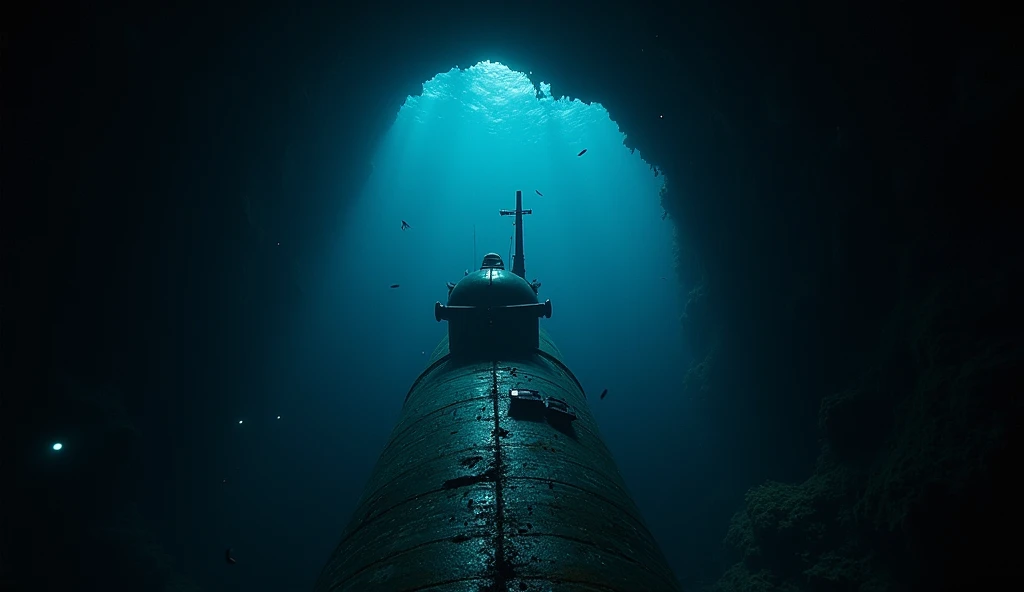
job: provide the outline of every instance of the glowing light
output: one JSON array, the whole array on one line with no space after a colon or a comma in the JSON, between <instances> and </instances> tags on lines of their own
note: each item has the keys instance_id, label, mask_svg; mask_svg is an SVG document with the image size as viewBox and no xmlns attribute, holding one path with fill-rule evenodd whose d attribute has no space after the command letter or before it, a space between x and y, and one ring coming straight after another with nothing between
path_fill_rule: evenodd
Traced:
<instances>
[{"instance_id":1,"label":"glowing light","mask_svg":"<svg viewBox=\"0 0 1024 592\"><path fill-rule=\"evenodd\" d=\"M239 420L238 423L238 424L242 424L243 422L243 420Z\"/></svg>"},{"instance_id":2,"label":"glowing light","mask_svg":"<svg viewBox=\"0 0 1024 592\"><path fill-rule=\"evenodd\" d=\"M60 451L63 447L62 443L58 442L52 445L52 449L55 451Z\"/></svg>"},{"instance_id":3,"label":"glowing light","mask_svg":"<svg viewBox=\"0 0 1024 592\"><path fill-rule=\"evenodd\" d=\"M281 419L281 416L279 415L275 417L279 420Z\"/></svg>"}]
</instances>

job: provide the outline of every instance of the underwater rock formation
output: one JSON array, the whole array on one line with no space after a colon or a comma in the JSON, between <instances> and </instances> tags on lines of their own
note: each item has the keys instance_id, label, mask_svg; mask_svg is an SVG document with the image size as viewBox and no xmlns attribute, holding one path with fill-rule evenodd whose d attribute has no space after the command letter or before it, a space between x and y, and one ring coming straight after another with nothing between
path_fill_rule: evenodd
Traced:
<instances>
[{"instance_id":1,"label":"underwater rock formation","mask_svg":"<svg viewBox=\"0 0 1024 592\"><path fill-rule=\"evenodd\" d=\"M1021 519L1004 480L1016 470L1008 459L1021 418L1021 403L1009 385L1009 371L1022 360L1010 337L1022 334L1021 313L1010 303L1024 300L1014 279L1023 276L1000 185L1017 184L1011 146L1023 128L1001 98L990 111L966 113L952 106L953 96L935 92L928 96L944 105L901 117L880 107L876 118L816 149L808 129L789 128L785 139L762 121L748 121L746 138L733 141L735 175L723 164L704 173L721 177L716 184L687 181L684 195L671 168L663 202L679 227L676 263L687 290L681 325L696 354L680 385L685 395L702 399L708 422L723 431L722 441L743 439L773 447L767 455L730 458L727 490L744 479L794 481L790 486L771 481L750 491L726 541L738 562L714 585L718 590L795 590L940 589L992 575L970 558L983 548L994 566L1007 557L983 532L983 525ZM801 446L800 434L814 425L815 411L823 446ZM774 476L806 461L810 479ZM697 252L703 268L699 276L686 269ZM942 72L935 71L927 87L943 88ZM766 158L768 150L785 146L786 157ZM993 96L1021 96L1019 84L1013 92L1001 87Z\"/></svg>"},{"instance_id":2,"label":"underwater rock formation","mask_svg":"<svg viewBox=\"0 0 1024 592\"><path fill-rule=\"evenodd\" d=\"M878 355L878 362L855 386L823 399L819 419L823 446L815 474L799 485L768 482L747 492L745 507L734 516L725 542L739 560L713 587L719 591L797 591L949 589L982 585L1005 576L1014 549L988 534L993 519L1019 525L1022 516L1009 485L1016 466L1009 452L1019 446L1019 430L1024 407L1010 380L1024 361L1024 349L1012 338L1021 318L1014 305L1021 296L1006 274L995 273L943 280L916 306L897 310L886 347ZM974 559L985 556L985 568Z\"/></svg>"}]
</instances>

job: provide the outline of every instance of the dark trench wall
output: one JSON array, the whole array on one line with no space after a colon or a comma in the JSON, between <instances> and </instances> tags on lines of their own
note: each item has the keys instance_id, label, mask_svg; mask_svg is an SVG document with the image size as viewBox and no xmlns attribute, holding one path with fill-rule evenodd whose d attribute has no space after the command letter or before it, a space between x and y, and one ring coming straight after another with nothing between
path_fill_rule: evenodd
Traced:
<instances>
[{"instance_id":1,"label":"dark trench wall","mask_svg":"<svg viewBox=\"0 0 1024 592\"><path fill-rule=\"evenodd\" d=\"M146 328L115 313L128 297L120 287L147 277L138 310L169 319L164 329L172 345L186 338L173 320L186 315L216 328L253 321L186 297L169 309L156 301L159 291L232 292L215 272L231 254L210 255L198 246L236 218L245 193L258 195L274 232L295 246L295 257L321 251L346 205L320 196L356 195L368 171L367 158L406 98L435 73L491 57L553 84L554 93L602 103L636 149L669 178L664 204L682 236L676 260L690 298L680 322L698 357L680 382L680 396L693 397L721 437L730 470L708 486L704 508L723 517L721 527L693 534L697 542L721 535L744 487L769 479L807 484L753 489L730 531L730 545L740 550L721 587L836 589L868 580L905 588L922 573L915 568L949 556L973 517L999 515L999 505L945 524L932 518L990 492L1005 468L1005 451L1021 405L999 385L1020 355L1007 341L1020 324L1013 307L1019 265L1012 219L1003 211L1012 162L1000 144L1019 139L1020 121L1008 119L1022 79L1006 20L984 7L905 3L876 10L854 3L627 3L517 3L439 7L426 4L390 8L305 6L271 8L221 4L129 11L80 6L58 15L34 14L6 40L13 84L4 133L27 138L9 165L25 172L24 200L4 205L24 226L4 237L5 253L17 251L10 278L24 313L7 334L22 344L3 359L40 386L54 337L44 327L56 294L72 290L75 266L61 255L111 261L89 269L103 313L78 328L139 342ZM66 363L100 383L115 372L98 352ZM111 218L126 193L140 196L127 226ZM143 344L139 358L163 357L163 374L180 361ZM274 318L247 329L255 336L275 331ZM924 426L947 425L955 415L963 424L951 432ZM898 558L878 565L864 558L873 553ZM801 524L786 512L818 517ZM156 278L154 267L182 280Z\"/></svg>"}]
</instances>

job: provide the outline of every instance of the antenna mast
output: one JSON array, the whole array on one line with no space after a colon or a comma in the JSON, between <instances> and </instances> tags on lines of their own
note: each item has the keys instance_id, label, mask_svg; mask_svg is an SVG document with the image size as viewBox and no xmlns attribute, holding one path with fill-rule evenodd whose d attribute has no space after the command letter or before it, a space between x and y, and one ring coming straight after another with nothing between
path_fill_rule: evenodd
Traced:
<instances>
[{"instance_id":1,"label":"antenna mast","mask_svg":"<svg viewBox=\"0 0 1024 592\"><path fill-rule=\"evenodd\" d=\"M516 190L516 209L513 211L503 209L498 212L503 216L515 215L515 252L513 257L512 272L524 279L526 278L523 248L523 233L522 216L532 214L532 209L523 210L522 205L522 191Z\"/></svg>"}]
</instances>

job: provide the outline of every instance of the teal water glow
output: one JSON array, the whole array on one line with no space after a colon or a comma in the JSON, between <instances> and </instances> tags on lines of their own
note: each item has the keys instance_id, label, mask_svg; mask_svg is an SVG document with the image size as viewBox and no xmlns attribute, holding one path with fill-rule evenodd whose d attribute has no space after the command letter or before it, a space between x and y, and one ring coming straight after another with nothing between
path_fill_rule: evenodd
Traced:
<instances>
[{"instance_id":1,"label":"teal water glow","mask_svg":"<svg viewBox=\"0 0 1024 592\"><path fill-rule=\"evenodd\" d=\"M524 207L534 210L525 220L525 259L528 278L542 281L541 297L553 300L556 314L543 322L571 360L577 335L581 346L602 339L610 356L623 348L634 349L642 338L677 348L678 301L672 264L673 232L671 222L663 220L658 194L663 182L640 157L623 146L624 136L601 105L554 97L549 84L534 85L527 76L497 63L483 62L465 70L453 69L424 83L422 95L408 98L373 159L374 169L356 206L346 216L340 267L354 270L359 282L344 291L381 304L378 313L392 315L407 332L422 326L433 335L407 347L413 356L431 348L444 329L433 321L430 306L445 297L444 281L457 281L490 250L508 259L513 219L497 215L500 208L514 209L516 189L524 192ZM399 229L403 219L412 226L407 232Z\"/></svg>"},{"instance_id":2,"label":"teal water glow","mask_svg":"<svg viewBox=\"0 0 1024 592\"><path fill-rule=\"evenodd\" d=\"M347 467L346 479L363 484L385 443L408 391L447 328L434 320L433 303L447 300L446 282L457 282L491 250L508 260L514 219L498 215L499 209L515 209L515 190L523 191L524 207L534 210L524 221L526 278L541 280L540 298L553 301L553 318L541 320L586 391L601 432L641 510L651 517L651 532L660 540L678 540L679 524L659 518L671 504L664 487L650 487L654 466L670 462L678 452L663 446L677 436L686 407L679 394L688 359L679 326L682 294L673 268L673 220L663 220L659 194L663 181L640 156L623 146L624 136L603 106L557 97L556 89L496 63L484 62L470 68L442 73L424 83L421 95L408 98L372 156L374 167L358 197L338 197L349 205L338 225L340 238L318 272L307 274L324 282L308 291L319 296L305 308L308 333L323 337L311 341L300 328L285 348L305 389L316 391L324 373L345 384L320 403L333 433L343 435L336 462ZM607 399L596 397L606 387Z\"/></svg>"}]
</instances>

